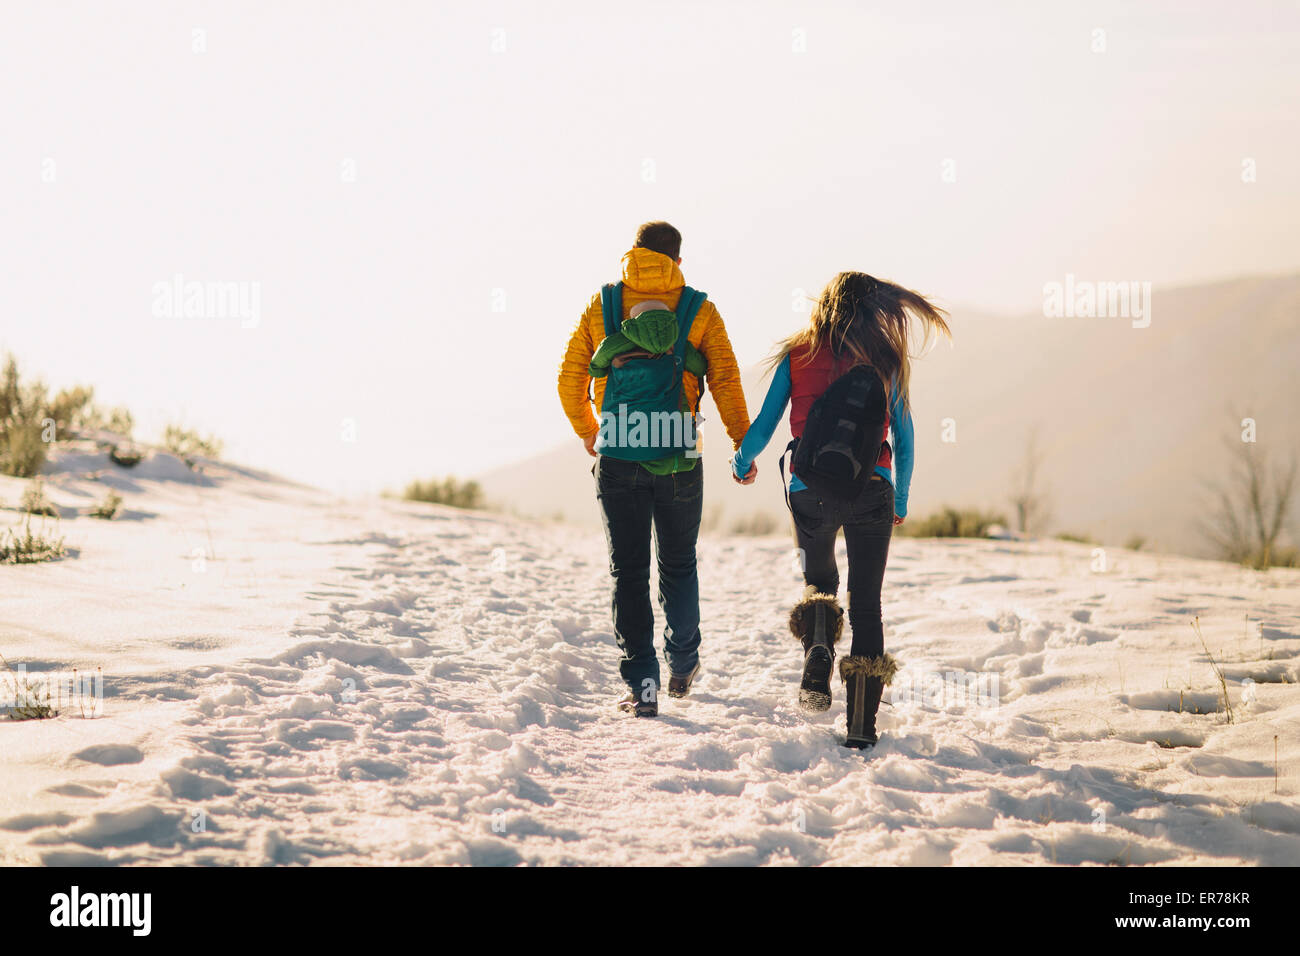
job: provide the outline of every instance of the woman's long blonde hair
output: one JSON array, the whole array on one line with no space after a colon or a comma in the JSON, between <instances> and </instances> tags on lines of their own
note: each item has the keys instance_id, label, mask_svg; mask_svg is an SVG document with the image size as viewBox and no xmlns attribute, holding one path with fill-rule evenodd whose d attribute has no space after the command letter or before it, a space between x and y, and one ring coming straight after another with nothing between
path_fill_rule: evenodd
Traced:
<instances>
[{"instance_id":1,"label":"woman's long blonde hair","mask_svg":"<svg viewBox=\"0 0 1300 956\"><path fill-rule=\"evenodd\" d=\"M852 365L869 365L878 372L888 392L895 387L908 408L911 359L920 355L939 334L952 339L945 312L932 305L918 293L860 272L840 272L827 285L814 305L808 325L781 342L771 361L773 369L794 350L807 349L807 363L828 346L836 357L847 357ZM910 349L912 334L909 328L913 320L921 326L920 348L914 357Z\"/></svg>"}]
</instances>

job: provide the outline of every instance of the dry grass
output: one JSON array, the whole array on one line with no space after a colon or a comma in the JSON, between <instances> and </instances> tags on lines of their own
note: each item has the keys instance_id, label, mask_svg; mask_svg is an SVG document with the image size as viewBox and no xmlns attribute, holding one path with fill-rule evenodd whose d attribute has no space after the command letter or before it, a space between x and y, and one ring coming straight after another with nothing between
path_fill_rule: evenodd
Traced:
<instances>
[{"instance_id":1,"label":"dry grass","mask_svg":"<svg viewBox=\"0 0 1300 956\"><path fill-rule=\"evenodd\" d=\"M1199 622L1199 616L1193 618L1191 626L1206 654L1208 660L1218 680L1223 707L1228 723L1234 723L1234 716L1230 702L1226 677L1204 639Z\"/></svg>"},{"instance_id":2,"label":"dry grass","mask_svg":"<svg viewBox=\"0 0 1300 956\"><path fill-rule=\"evenodd\" d=\"M30 516L21 528L15 527L6 528L0 534L0 564L29 564L55 560L62 557L66 552L63 537L48 534L43 527L40 531L33 532Z\"/></svg>"}]
</instances>

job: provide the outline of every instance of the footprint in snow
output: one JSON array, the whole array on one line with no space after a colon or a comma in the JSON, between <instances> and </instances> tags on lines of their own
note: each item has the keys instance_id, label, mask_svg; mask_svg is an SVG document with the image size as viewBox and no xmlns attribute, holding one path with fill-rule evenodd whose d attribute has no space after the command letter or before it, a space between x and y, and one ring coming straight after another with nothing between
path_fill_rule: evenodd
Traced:
<instances>
[{"instance_id":1,"label":"footprint in snow","mask_svg":"<svg viewBox=\"0 0 1300 956\"><path fill-rule=\"evenodd\" d=\"M92 746L79 751L73 755L75 759L104 766L111 766L140 763L144 758L142 751L132 745L118 744L101 744Z\"/></svg>"}]
</instances>

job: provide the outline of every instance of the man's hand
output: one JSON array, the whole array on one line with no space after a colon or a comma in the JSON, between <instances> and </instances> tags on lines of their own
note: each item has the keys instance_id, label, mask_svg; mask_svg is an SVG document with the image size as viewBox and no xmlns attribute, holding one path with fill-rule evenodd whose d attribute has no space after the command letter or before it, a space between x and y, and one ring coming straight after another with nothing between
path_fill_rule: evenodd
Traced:
<instances>
[{"instance_id":1,"label":"man's hand","mask_svg":"<svg viewBox=\"0 0 1300 956\"><path fill-rule=\"evenodd\" d=\"M754 483L757 472L757 467L756 462L750 464L752 465L744 478L738 477L733 470L732 474L733 480L742 485L748 485Z\"/></svg>"},{"instance_id":2,"label":"man's hand","mask_svg":"<svg viewBox=\"0 0 1300 956\"><path fill-rule=\"evenodd\" d=\"M583 439L584 446L588 454L592 457L599 457L597 452L595 449L595 444L599 435L599 431Z\"/></svg>"},{"instance_id":3,"label":"man's hand","mask_svg":"<svg viewBox=\"0 0 1300 956\"><path fill-rule=\"evenodd\" d=\"M902 525L906 519L895 514L893 522L895 526Z\"/></svg>"}]
</instances>

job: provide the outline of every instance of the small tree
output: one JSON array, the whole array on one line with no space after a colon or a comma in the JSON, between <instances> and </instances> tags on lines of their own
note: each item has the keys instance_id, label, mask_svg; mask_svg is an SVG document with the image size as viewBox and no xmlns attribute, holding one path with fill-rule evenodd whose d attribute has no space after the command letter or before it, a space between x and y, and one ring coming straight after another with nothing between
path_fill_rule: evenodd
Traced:
<instances>
[{"instance_id":1,"label":"small tree","mask_svg":"<svg viewBox=\"0 0 1300 956\"><path fill-rule=\"evenodd\" d=\"M1016 518L1018 532L1031 533L1039 531L1046 523L1049 513L1047 496L1041 487L1041 469L1045 457L1040 442L1038 429L1036 425L1028 431L1024 455L1012 478L1013 493L1010 499Z\"/></svg>"},{"instance_id":2,"label":"small tree","mask_svg":"<svg viewBox=\"0 0 1300 956\"><path fill-rule=\"evenodd\" d=\"M0 473L20 477L33 477L39 473L46 460L48 446L43 433L47 409L46 389L41 382L25 385L21 382L15 360L10 354L0 375Z\"/></svg>"},{"instance_id":3,"label":"small tree","mask_svg":"<svg viewBox=\"0 0 1300 956\"><path fill-rule=\"evenodd\" d=\"M1210 486L1215 505L1201 527L1222 559L1261 569L1280 564L1295 564L1295 553L1284 553L1278 549L1278 540L1286 528L1296 484L1297 460L1293 452L1287 464L1270 465L1267 454L1253 442L1236 442L1229 440L1227 446L1233 463L1229 479L1224 483Z\"/></svg>"}]
</instances>

